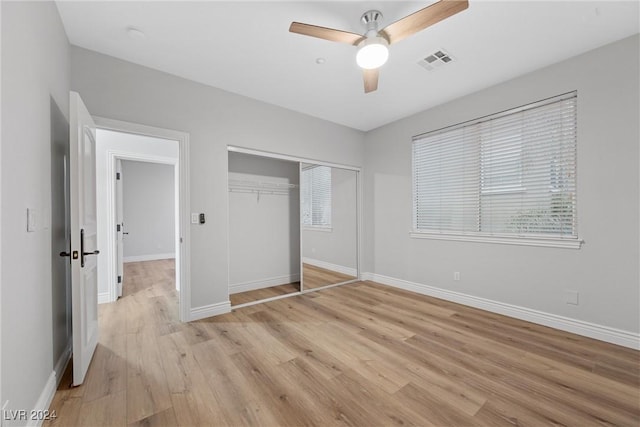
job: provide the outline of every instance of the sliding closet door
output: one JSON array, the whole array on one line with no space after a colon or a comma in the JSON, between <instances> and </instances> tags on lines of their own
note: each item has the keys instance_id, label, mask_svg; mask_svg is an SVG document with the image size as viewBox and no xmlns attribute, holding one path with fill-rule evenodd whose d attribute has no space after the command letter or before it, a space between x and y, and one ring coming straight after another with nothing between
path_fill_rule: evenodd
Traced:
<instances>
[{"instance_id":1,"label":"sliding closet door","mask_svg":"<svg viewBox=\"0 0 640 427\"><path fill-rule=\"evenodd\" d=\"M302 251L302 286L305 291L357 280L358 275L358 244L357 201L358 195L357 172L352 170L313 164L302 163L300 174L301 247Z\"/></svg>"}]
</instances>

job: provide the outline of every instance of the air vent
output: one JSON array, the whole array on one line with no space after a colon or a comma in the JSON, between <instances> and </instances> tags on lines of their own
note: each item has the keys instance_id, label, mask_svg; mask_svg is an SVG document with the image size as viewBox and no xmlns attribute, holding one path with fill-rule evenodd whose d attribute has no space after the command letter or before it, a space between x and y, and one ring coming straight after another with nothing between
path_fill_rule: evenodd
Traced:
<instances>
[{"instance_id":1,"label":"air vent","mask_svg":"<svg viewBox=\"0 0 640 427\"><path fill-rule=\"evenodd\" d=\"M449 53L442 49L441 49L433 53L418 61L418 65L422 66L424 68L429 71L433 71L441 66L449 63L454 61L454 59Z\"/></svg>"}]
</instances>

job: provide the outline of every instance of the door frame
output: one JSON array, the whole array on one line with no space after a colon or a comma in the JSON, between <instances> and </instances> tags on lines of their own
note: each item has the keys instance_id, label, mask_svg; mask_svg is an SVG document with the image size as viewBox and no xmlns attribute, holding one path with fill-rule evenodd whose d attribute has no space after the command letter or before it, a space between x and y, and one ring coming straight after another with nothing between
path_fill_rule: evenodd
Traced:
<instances>
[{"instance_id":1,"label":"door frame","mask_svg":"<svg viewBox=\"0 0 640 427\"><path fill-rule=\"evenodd\" d=\"M190 220L189 211L190 207L189 164L189 133L94 116L94 120L98 129L120 132L176 141L178 142L178 159L167 157L136 153L135 151L111 151L107 152L108 160L108 171L115 177L115 167L116 159L152 162L156 163L173 164L176 171L176 189L180 195L177 205L177 216L179 232L176 241L176 271L180 286L179 293L179 314L181 322L187 322L191 320L190 258ZM108 277L110 301L115 301L117 297L115 241L116 237L115 188L115 180L108 179L106 188L108 201L107 220L111 234L108 238L107 253L108 264L113 267L107 273Z\"/></svg>"}]
</instances>

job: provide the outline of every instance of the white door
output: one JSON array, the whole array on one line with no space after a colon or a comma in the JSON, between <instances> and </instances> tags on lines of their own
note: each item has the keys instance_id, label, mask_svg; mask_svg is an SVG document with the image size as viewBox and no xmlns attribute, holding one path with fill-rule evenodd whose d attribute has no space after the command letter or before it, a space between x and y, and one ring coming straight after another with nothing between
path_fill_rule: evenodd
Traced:
<instances>
[{"instance_id":1,"label":"white door","mask_svg":"<svg viewBox=\"0 0 640 427\"><path fill-rule=\"evenodd\" d=\"M96 194L95 125L78 93L70 92L70 186L72 266L72 323L73 345L73 384L77 386L83 382L98 341L97 278L97 249Z\"/></svg>"},{"instance_id":2,"label":"white door","mask_svg":"<svg viewBox=\"0 0 640 427\"><path fill-rule=\"evenodd\" d=\"M122 287L124 279L123 258L123 243L124 233L123 210L123 186L122 163L121 159L116 159L116 241L117 284L117 297L122 297Z\"/></svg>"}]
</instances>

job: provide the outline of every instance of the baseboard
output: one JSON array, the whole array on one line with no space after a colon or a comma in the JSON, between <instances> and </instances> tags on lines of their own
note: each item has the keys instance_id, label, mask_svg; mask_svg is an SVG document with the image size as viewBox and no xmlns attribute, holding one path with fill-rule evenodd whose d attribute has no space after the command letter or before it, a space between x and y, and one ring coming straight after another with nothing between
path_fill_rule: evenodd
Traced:
<instances>
[{"instance_id":1,"label":"baseboard","mask_svg":"<svg viewBox=\"0 0 640 427\"><path fill-rule=\"evenodd\" d=\"M634 349L640 349L640 334L557 315L527 308L439 288L373 273L362 273L362 280L368 280L410 291L473 307L565 331Z\"/></svg>"},{"instance_id":2,"label":"baseboard","mask_svg":"<svg viewBox=\"0 0 640 427\"><path fill-rule=\"evenodd\" d=\"M65 349L57 361L33 409L29 414L38 414L49 409L57 388L64 374L64 372L72 356L72 340L69 340ZM44 420L32 419L28 419L26 425L32 427L41 426Z\"/></svg>"},{"instance_id":3,"label":"baseboard","mask_svg":"<svg viewBox=\"0 0 640 427\"><path fill-rule=\"evenodd\" d=\"M56 376L56 387L59 385L68 364L71 359L72 353L72 339L70 338L65 349L57 361L54 367L54 372Z\"/></svg>"},{"instance_id":4,"label":"baseboard","mask_svg":"<svg viewBox=\"0 0 640 427\"><path fill-rule=\"evenodd\" d=\"M229 293L232 294L260 289L270 287L286 284L297 282L301 279L299 274L292 274L290 275L286 275L270 278L234 284L229 284Z\"/></svg>"},{"instance_id":5,"label":"baseboard","mask_svg":"<svg viewBox=\"0 0 640 427\"><path fill-rule=\"evenodd\" d=\"M167 253L163 254L157 254L143 255L123 257L123 262L126 263L135 262L148 261L168 259L172 259L175 258L175 253Z\"/></svg>"},{"instance_id":6,"label":"baseboard","mask_svg":"<svg viewBox=\"0 0 640 427\"><path fill-rule=\"evenodd\" d=\"M333 271L352 276L357 276L357 269L345 266L343 266L311 258L303 257L303 263L308 264L325 269Z\"/></svg>"},{"instance_id":7,"label":"baseboard","mask_svg":"<svg viewBox=\"0 0 640 427\"><path fill-rule=\"evenodd\" d=\"M42 413L48 410L55 394L56 388L57 388L56 371L52 371L32 411L31 411L26 415ZM38 427L43 424L44 420L40 419L32 419L29 416L26 425L28 427Z\"/></svg>"},{"instance_id":8,"label":"baseboard","mask_svg":"<svg viewBox=\"0 0 640 427\"><path fill-rule=\"evenodd\" d=\"M190 310L190 321L198 320L222 314L229 313L231 310L231 304L229 300L224 302L197 307Z\"/></svg>"},{"instance_id":9,"label":"baseboard","mask_svg":"<svg viewBox=\"0 0 640 427\"><path fill-rule=\"evenodd\" d=\"M109 292L99 292L98 295L98 304L101 304L108 303L112 302Z\"/></svg>"}]
</instances>

